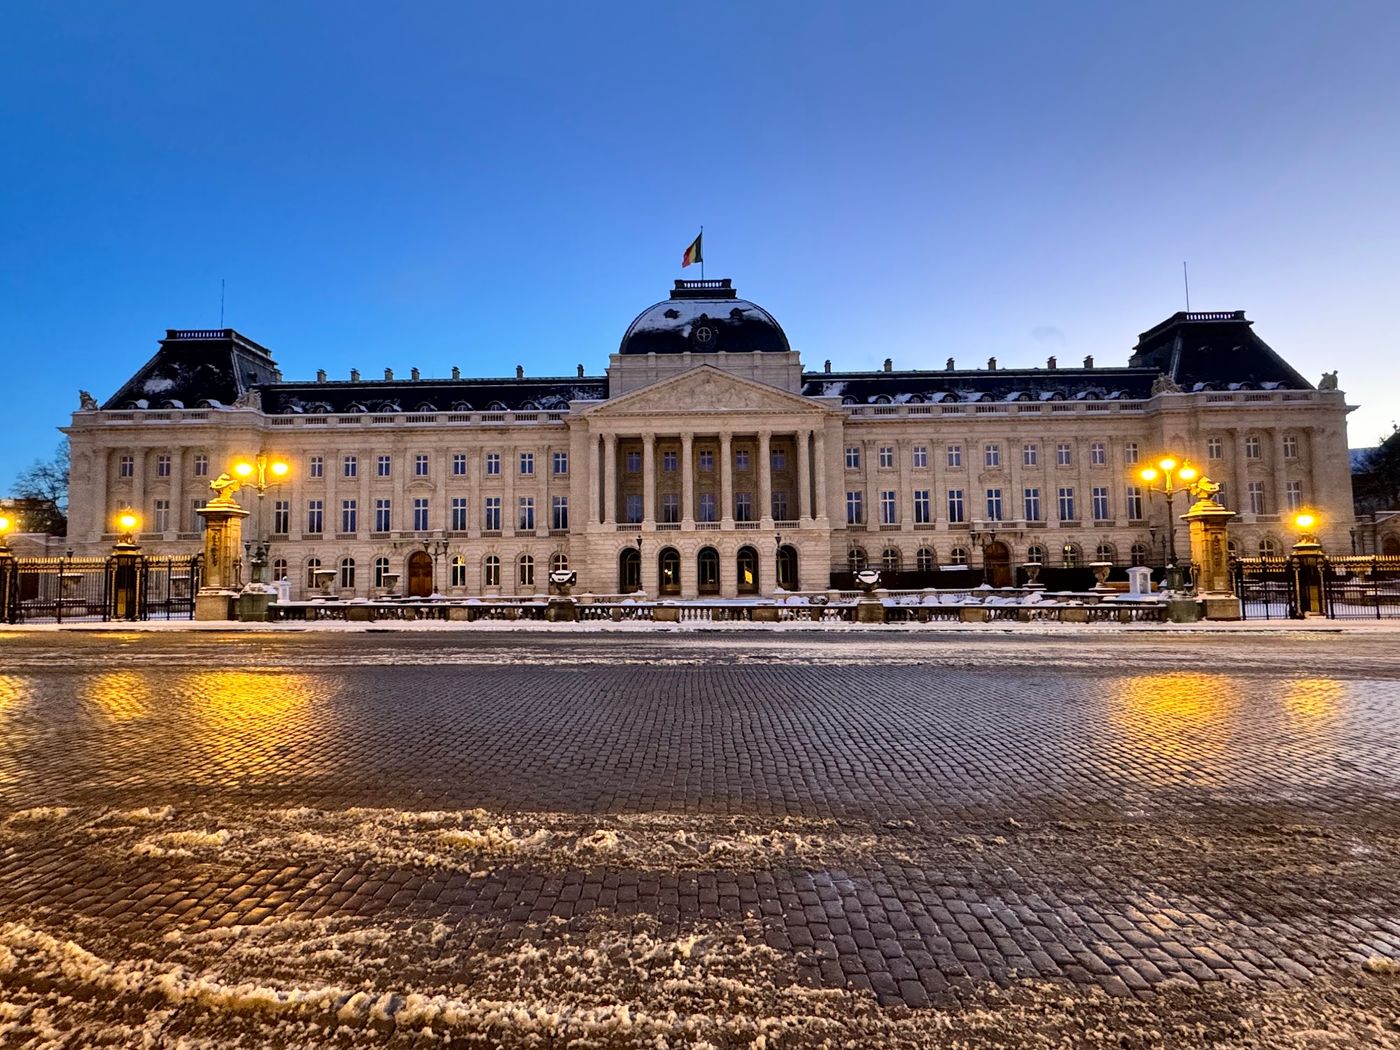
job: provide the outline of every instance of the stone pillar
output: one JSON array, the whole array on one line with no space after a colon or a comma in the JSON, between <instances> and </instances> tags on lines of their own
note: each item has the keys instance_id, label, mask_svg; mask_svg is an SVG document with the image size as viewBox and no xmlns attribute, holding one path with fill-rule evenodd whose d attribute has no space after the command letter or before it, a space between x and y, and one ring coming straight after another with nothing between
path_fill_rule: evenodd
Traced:
<instances>
[{"instance_id":1,"label":"stone pillar","mask_svg":"<svg viewBox=\"0 0 1400 1050\"><path fill-rule=\"evenodd\" d=\"M800 524L806 525L812 516L811 497L811 458L809 446L810 431L803 429L796 433L797 453L797 516Z\"/></svg>"},{"instance_id":2,"label":"stone pillar","mask_svg":"<svg viewBox=\"0 0 1400 1050\"><path fill-rule=\"evenodd\" d=\"M242 551L241 533L243 520L249 514L227 495L220 495L196 512L205 520L202 585L196 597L195 620L228 620L233 618L233 605L240 587L239 561Z\"/></svg>"},{"instance_id":3,"label":"stone pillar","mask_svg":"<svg viewBox=\"0 0 1400 1050\"><path fill-rule=\"evenodd\" d=\"M602 522L600 502L601 476L601 461L598 436L590 433L589 440L590 445L588 479L589 490L588 501L589 515L588 520L591 525Z\"/></svg>"},{"instance_id":4,"label":"stone pillar","mask_svg":"<svg viewBox=\"0 0 1400 1050\"><path fill-rule=\"evenodd\" d=\"M177 535L182 531L183 520L185 453L183 446L172 450L171 478L169 491L170 511L170 522L169 531Z\"/></svg>"},{"instance_id":5,"label":"stone pillar","mask_svg":"<svg viewBox=\"0 0 1400 1050\"><path fill-rule=\"evenodd\" d=\"M1290 512L1287 501L1287 486L1288 476L1285 469L1286 460L1284 453L1284 434L1282 428L1273 428L1271 432L1272 444L1270 465L1274 484L1274 492L1272 496L1274 503L1274 511L1282 520L1286 520Z\"/></svg>"},{"instance_id":6,"label":"stone pillar","mask_svg":"<svg viewBox=\"0 0 1400 1050\"><path fill-rule=\"evenodd\" d=\"M603 524L615 524L617 517L617 435L609 433L604 438L604 459L603 468L605 481L604 488L604 504L602 520Z\"/></svg>"},{"instance_id":7,"label":"stone pillar","mask_svg":"<svg viewBox=\"0 0 1400 1050\"><path fill-rule=\"evenodd\" d=\"M772 514L771 437L771 432L766 430L759 433L757 474L758 480L758 488L757 499L759 504L755 520L764 523L765 527L771 528L773 520Z\"/></svg>"},{"instance_id":8,"label":"stone pillar","mask_svg":"<svg viewBox=\"0 0 1400 1050\"><path fill-rule=\"evenodd\" d=\"M820 429L815 432L814 453L814 466L816 486L816 504L813 514L813 518L827 518L829 514L827 483L828 460L825 448L825 438L824 431Z\"/></svg>"},{"instance_id":9,"label":"stone pillar","mask_svg":"<svg viewBox=\"0 0 1400 1050\"><path fill-rule=\"evenodd\" d=\"M506 446L502 454L502 480L503 490L502 537L515 536L519 531L519 512L515 482L518 471L518 452L515 446Z\"/></svg>"},{"instance_id":10,"label":"stone pillar","mask_svg":"<svg viewBox=\"0 0 1400 1050\"><path fill-rule=\"evenodd\" d=\"M734 513L733 500L733 475L732 434L723 431L720 435L721 483L721 505L719 518L726 529L732 529Z\"/></svg>"},{"instance_id":11,"label":"stone pillar","mask_svg":"<svg viewBox=\"0 0 1400 1050\"><path fill-rule=\"evenodd\" d=\"M655 434L647 431L643 439L643 503L642 522L644 526L654 525L656 518Z\"/></svg>"},{"instance_id":12,"label":"stone pillar","mask_svg":"<svg viewBox=\"0 0 1400 1050\"><path fill-rule=\"evenodd\" d=\"M1228 553L1228 524L1237 514L1209 498L1201 498L1181 517L1189 526L1192 563L1196 570L1196 585L1205 618L1217 620L1237 620L1241 618L1240 602L1233 592Z\"/></svg>"},{"instance_id":13,"label":"stone pillar","mask_svg":"<svg viewBox=\"0 0 1400 1050\"><path fill-rule=\"evenodd\" d=\"M690 431L681 434L682 449L681 454L682 466L682 507L681 511L682 527L693 526L695 516L694 469L694 435ZM690 577L684 573L682 577L683 583Z\"/></svg>"}]
</instances>

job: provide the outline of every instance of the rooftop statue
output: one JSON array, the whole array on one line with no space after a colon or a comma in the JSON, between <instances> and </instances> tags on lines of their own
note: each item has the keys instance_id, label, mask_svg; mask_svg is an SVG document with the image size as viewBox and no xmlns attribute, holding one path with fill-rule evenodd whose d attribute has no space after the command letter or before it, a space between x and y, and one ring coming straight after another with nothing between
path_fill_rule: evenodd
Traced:
<instances>
[{"instance_id":1,"label":"rooftop statue","mask_svg":"<svg viewBox=\"0 0 1400 1050\"><path fill-rule=\"evenodd\" d=\"M1329 372L1324 372L1318 384L1317 389L1321 391L1326 390L1338 390L1338 374L1336 370Z\"/></svg>"}]
</instances>

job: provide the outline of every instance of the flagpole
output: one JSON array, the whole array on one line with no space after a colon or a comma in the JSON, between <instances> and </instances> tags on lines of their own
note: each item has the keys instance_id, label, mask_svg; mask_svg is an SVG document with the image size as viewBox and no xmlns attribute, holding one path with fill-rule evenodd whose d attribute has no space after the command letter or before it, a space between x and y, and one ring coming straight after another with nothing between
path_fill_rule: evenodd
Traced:
<instances>
[{"instance_id":1,"label":"flagpole","mask_svg":"<svg viewBox=\"0 0 1400 1050\"><path fill-rule=\"evenodd\" d=\"M703 245L703 232L704 228L701 224L700 231L700 239L701 251L700 256L701 276L701 280L704 281L704 268Z\"/></svg>"}]
</instances>

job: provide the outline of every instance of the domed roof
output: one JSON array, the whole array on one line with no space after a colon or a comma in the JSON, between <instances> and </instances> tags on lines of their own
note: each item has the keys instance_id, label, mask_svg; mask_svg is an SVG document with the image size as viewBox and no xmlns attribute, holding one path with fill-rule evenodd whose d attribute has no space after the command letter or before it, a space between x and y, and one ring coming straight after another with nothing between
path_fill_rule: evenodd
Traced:
<instances>
[{"instance_id":1,"label":"domed roof","mask_svg":"<svg viewBox=\"0 0 1400 1050\"><path fill-rule=\"evenodd\" d=\"M626 331L619 348L621 355L674 354L686 352L789 352L790 346L782 328L768 312L751 302L738 298L729 278L716 280L677 280L669 298L643 311Z\"/></svg>"}]
</instances>

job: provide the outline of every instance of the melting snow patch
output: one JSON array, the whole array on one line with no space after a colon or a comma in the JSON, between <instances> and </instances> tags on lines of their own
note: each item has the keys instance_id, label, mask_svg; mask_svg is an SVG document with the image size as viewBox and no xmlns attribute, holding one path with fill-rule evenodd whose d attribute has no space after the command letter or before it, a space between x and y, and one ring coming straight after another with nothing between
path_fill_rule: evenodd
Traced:
<instances>
[{"instance_id":1,"label":"melting snow patch","mask_svg":"<svg viewBox=\"0 0 1400 1050\"><path fill-rule=\"evenodd\" d=\"M18 825L44 823L61 820L72 812L72 807L36 807L15 812L7 820L7 824Z\"/></svg>"}]
</instances>

